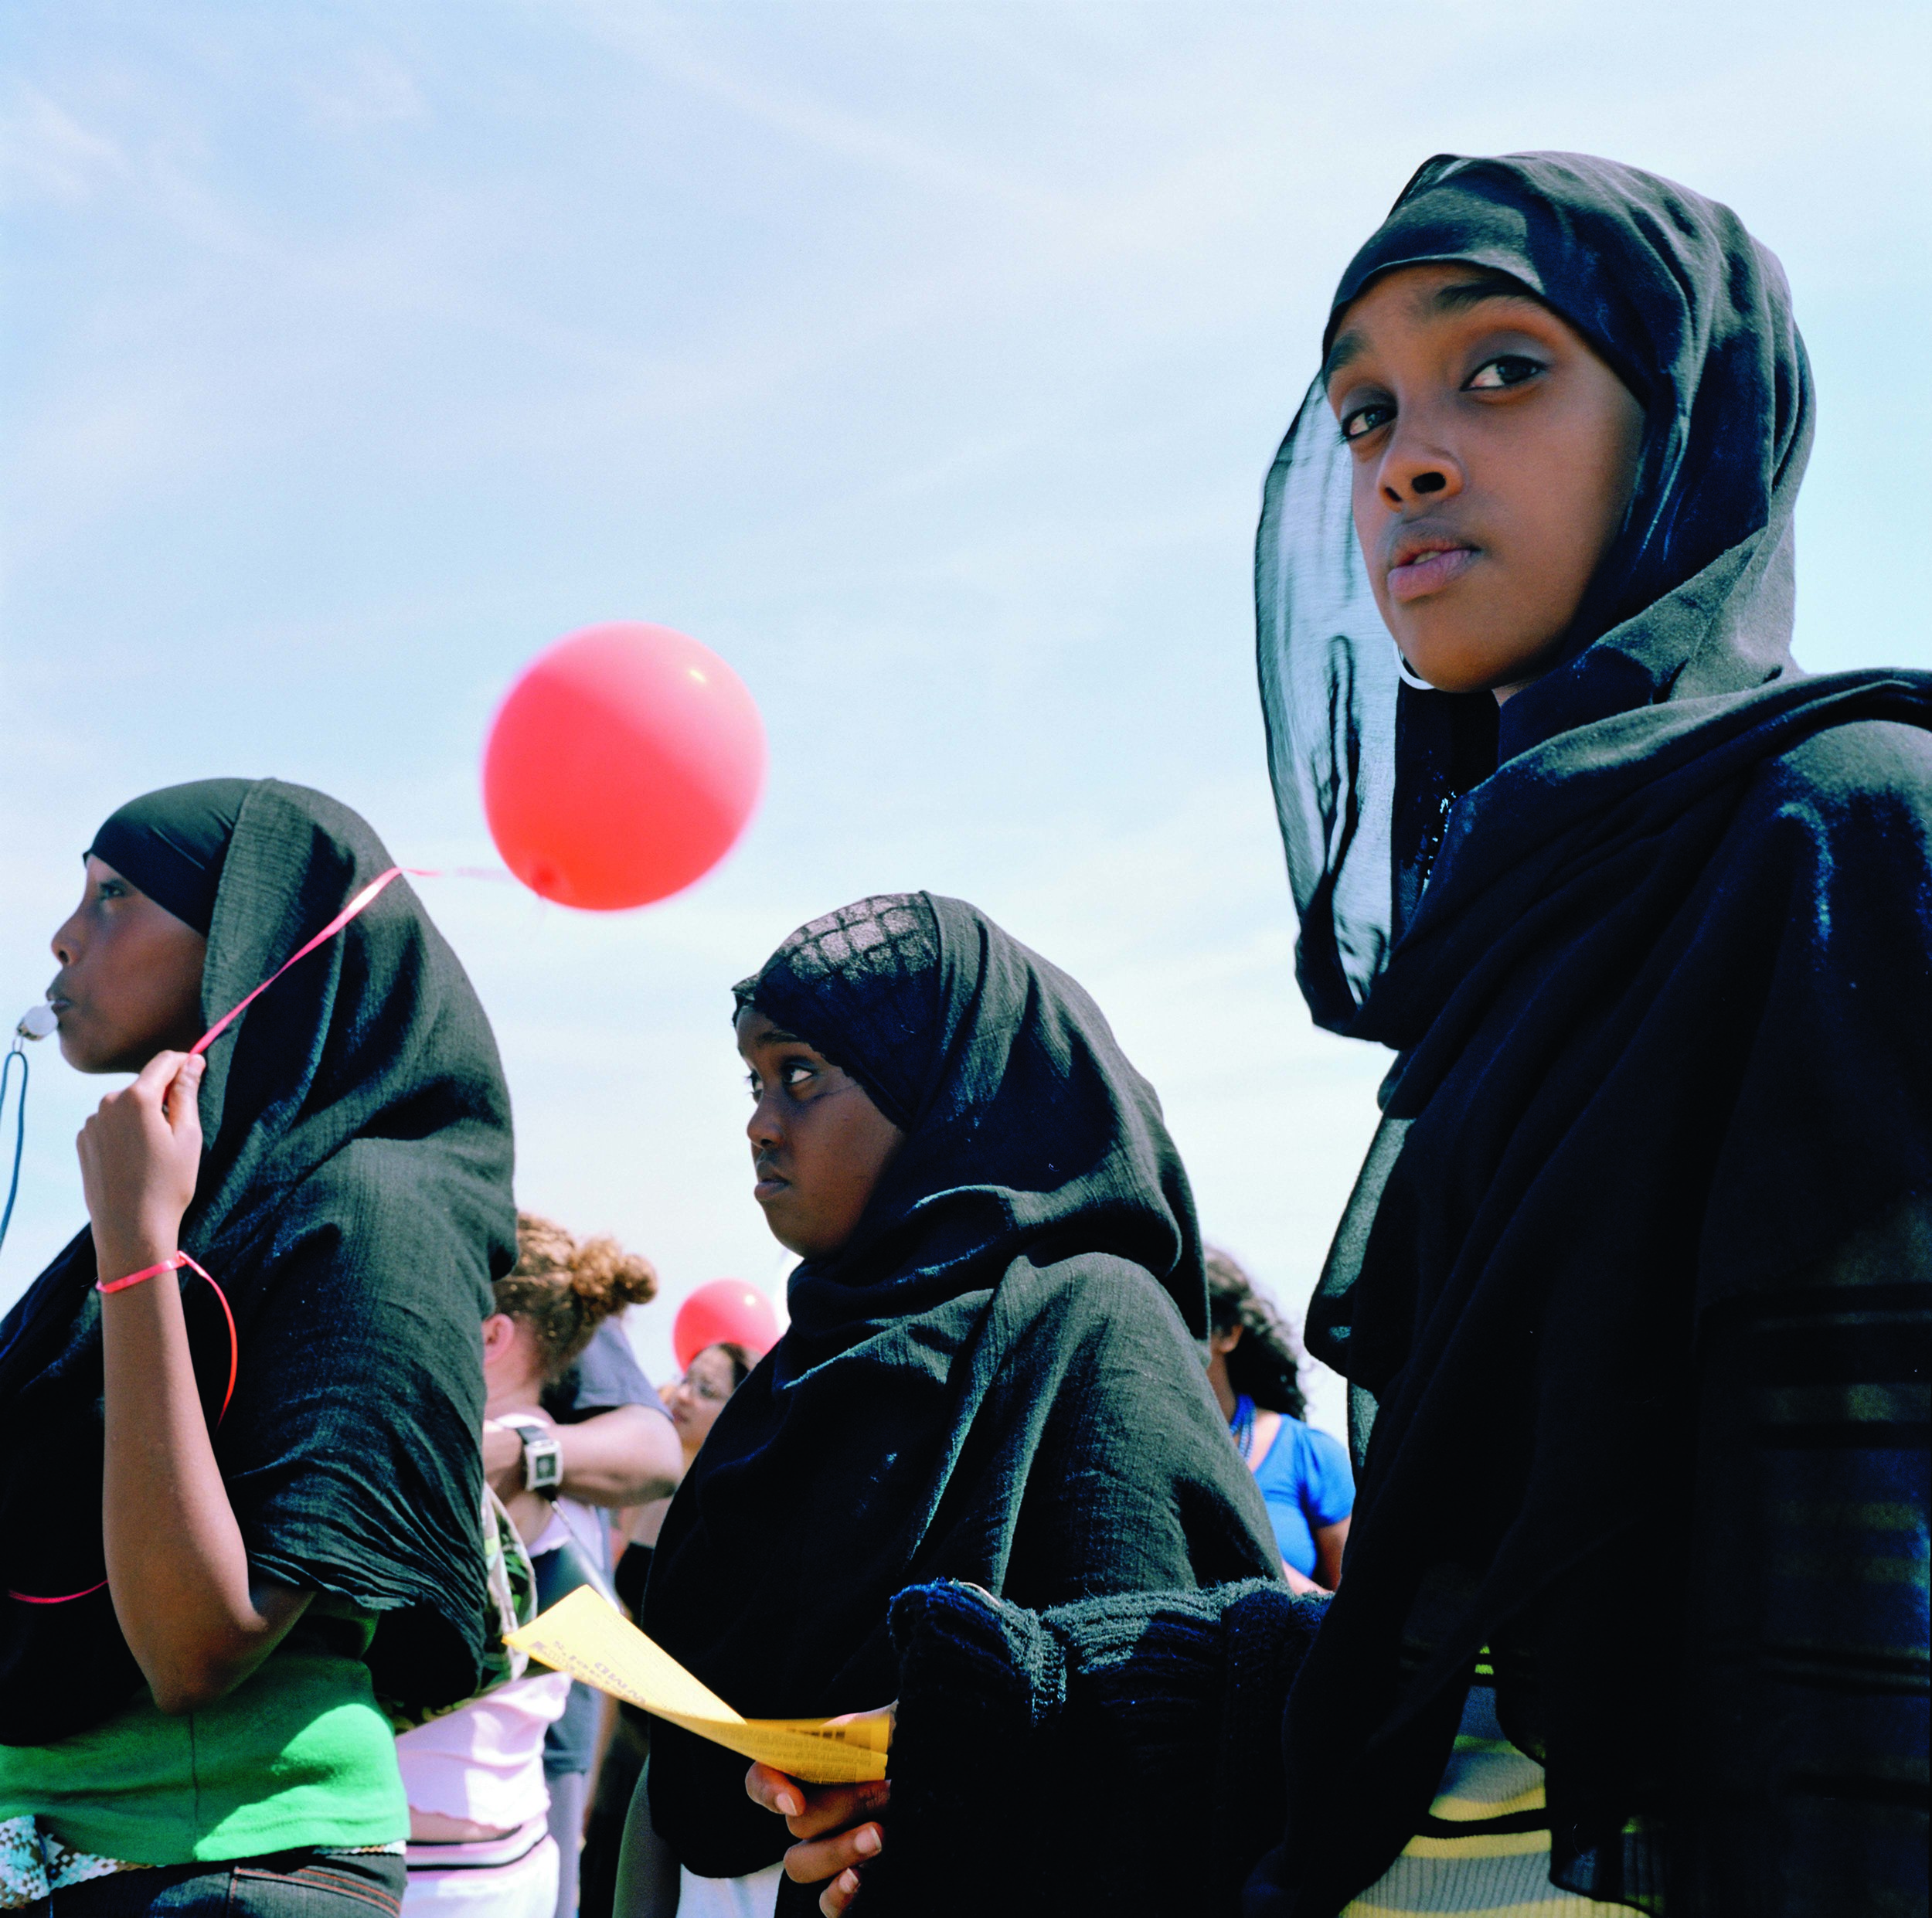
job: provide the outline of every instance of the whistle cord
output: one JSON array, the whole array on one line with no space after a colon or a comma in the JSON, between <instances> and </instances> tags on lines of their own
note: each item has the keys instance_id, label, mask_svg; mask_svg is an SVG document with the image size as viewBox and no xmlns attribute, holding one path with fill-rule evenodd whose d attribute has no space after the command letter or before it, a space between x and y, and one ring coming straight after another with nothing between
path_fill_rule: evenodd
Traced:
<instances>
[{"instance_id":1,"label":"whistle cord","mask_svg":"<svg viewBox=\"0 0 1932 1918\"><path fill-rule=\"evenodd\" d=\"M20 1040L17 1038L0 1064L0 1114L3 1114L8 1080L16 1059L20 1066L20 1080L16 1110L15 1141L12 1165L4 1210L0 1210L0 1247L3 1247L17 1196L24 1147L24 1121L26 1098L29 1068L28 1059Z\"/></svg>"}]
</instances>

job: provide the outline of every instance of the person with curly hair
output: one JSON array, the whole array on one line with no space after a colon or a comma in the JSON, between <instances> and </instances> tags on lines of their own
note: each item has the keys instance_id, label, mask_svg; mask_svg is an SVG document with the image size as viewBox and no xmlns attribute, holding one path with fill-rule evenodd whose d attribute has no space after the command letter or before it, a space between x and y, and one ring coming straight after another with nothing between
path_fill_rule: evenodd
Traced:
<instances>
[{"instance_id":1,"label":"person with curly hair","mask_svg":"<svg viewBox=\"0 0 1932 1918\"><path fill-rule=\"evenodd\" d=\"M519 1274L531 1288L519 1297L546 1324L560 1357L542 1389L540 1406L525 1408L516 1420L486 1425L483 1439L486 1471L498 1495L509 1500L544 1470L541 1457L554 1445L559 1474L554 1490L583 1507L583 1540L600 1574L608 1576L614 1563L611 1525L624 1512L669 1496L683 1474L685 1457L665 1404L642 1371L614 1314L597 1322L586 1342L574 1335L570 1295L592 1296L603 1277L614 1277L630 1256L607 1238L579 1243L553 1223L525 1213L520 1223ZM580 1905L578 1838L585 1828L604 1708L597 1693L580 1682L572 1687L567 1707L546 1736L544 1764L550 1801L550 1829L560 1848L556 1918L573 1918ZM563 1275L573 1281L563 1294L544 1282Z\"/></svg>"},{"instance_id":2,"label":"person with curly hair","mask_svg":"<svg viewBox=\"0 0 1932 1918\"><path fill-rule=\"evenodd\" d=\"M573 1869L581 1795L564 1830L558 1831L545 1764L546 1736L570 1705L573 1683L563 1674L539 1671L502 1687L457 1711L405 1733L396 1741L411 1825L406 1913L457 1902L471 1918L550 1918L567 1862ZM618 1312L655 1297L658 1277L650 1263L607 1237L580 1241L552 1220L519 1212L517 1265L493 1286L496 1310L482 1325L486 1435L494 1428L515 1433L530 1467L526 1482L509 1487L503 1505L533 1561L540 1604L549 1604L580 1583L604 1583L604 1553L597 1515L590 1505L564 1495L563 1458L543 1410L544 1396Z\"/></svg>"},{"instance_id":3,"label":"person with curly hair","mask_svg":"<svg viewBox=\"0 0 1932 1918\"><path fill-rule=\"evenodd\" d=\"M1236 1444L1263 1492L1291 1586L1298 1591L1333 1590L1338 1584L1354 1498L1353 1472L1345 1450L1338 1440L1308 1425L1292 1334L1270 1299L1259 1291L1242 1267L1226 1253L1209 1248L1206 1255L1210 1313L1209 1379Z\"/></svg>"}]
</instances>

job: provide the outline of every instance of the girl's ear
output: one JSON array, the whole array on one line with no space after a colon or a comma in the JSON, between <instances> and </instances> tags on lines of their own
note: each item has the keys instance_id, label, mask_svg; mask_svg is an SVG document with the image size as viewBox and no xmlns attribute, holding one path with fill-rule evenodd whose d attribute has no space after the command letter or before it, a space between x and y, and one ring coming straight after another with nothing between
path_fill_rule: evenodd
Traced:
<instances>
[{"instance_id":1,"label":"girl's ear","mask_svg":"<svg viewBox=\"0 0 1932 1918\"><path fill-rule=\"evenodd\" d=\"M498 1311L485 1319L482 1325L483 1355L486 1365L507 1351L515 1340L515 1322L509 1315Z\"/></svg>"}]
</instances>

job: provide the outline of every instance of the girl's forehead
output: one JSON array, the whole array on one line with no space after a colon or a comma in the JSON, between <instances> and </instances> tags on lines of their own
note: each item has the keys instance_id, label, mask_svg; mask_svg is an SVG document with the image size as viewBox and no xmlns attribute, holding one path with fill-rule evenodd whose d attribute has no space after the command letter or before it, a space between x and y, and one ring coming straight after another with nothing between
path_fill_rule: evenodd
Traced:
<instances>
[{"instance_id":1,"label":"girl's forehead","mask_svg":"<svg viewBox=\"0 0 1932 1918\"><path fill-rule=\"evenodd\" d=\"M815 1051L809 1041L774 1021L755 1006L747 1005L740 1012L734 1023L738 1046L741 1053L747 1054L753 1050L769 1046L794 1046Z\"/></svg>"},{"instance_id":2,"label":"girl's forehead","mask_svg":"<svg viewBox=\"0 0 1932 1918\"><path fill-rule=\"evenodd\" d=\"M1424 262L1392 269L1369 283L1338 317L1335 335L1324 364L1325 382L1359 356L1392 322L1401 328L1451 324L1488 307L1498 305L1559 318L1535 292L1509 276L1466 262Z\"/></svg>"}]
</instances>

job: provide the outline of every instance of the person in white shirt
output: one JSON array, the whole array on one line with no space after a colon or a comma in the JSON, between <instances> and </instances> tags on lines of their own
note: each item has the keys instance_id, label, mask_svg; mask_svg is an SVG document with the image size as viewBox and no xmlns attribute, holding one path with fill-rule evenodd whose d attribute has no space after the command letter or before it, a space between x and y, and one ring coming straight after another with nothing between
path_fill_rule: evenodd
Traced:
<instances>
[{"instance_id":1,"label":"person in white shirt","mask_svg":"<svg viewBox=\"0 0 1932 1918\"><path fill-rule=\"evenodd\" d=\"M411 1817L405 1914L460 1907L473 1918L553 1918L563 1861L549 1822L550 1796L543 1769L545 1734L564 1712L571 1691L568 1676L539 1668L456 1711L400 1735L396 1748ZM600 1326L627 1305L645 1301L655 1293L656 1275L648 1262L604 1238L579 1243L559 1226L526 1213L519 1215L519 1264L494 1287L498 1310L482 1326L486 1401L485 1444L513 1434L524 1455L521 1484L509 1481L504 1504L534 1563L541 1600L549 1603L577 1584L603 1581L600 1517L588 1505L562 1495L565 1461L541 1403L545 1388L566 1374Z\"/></svg>"}]
</instances>

